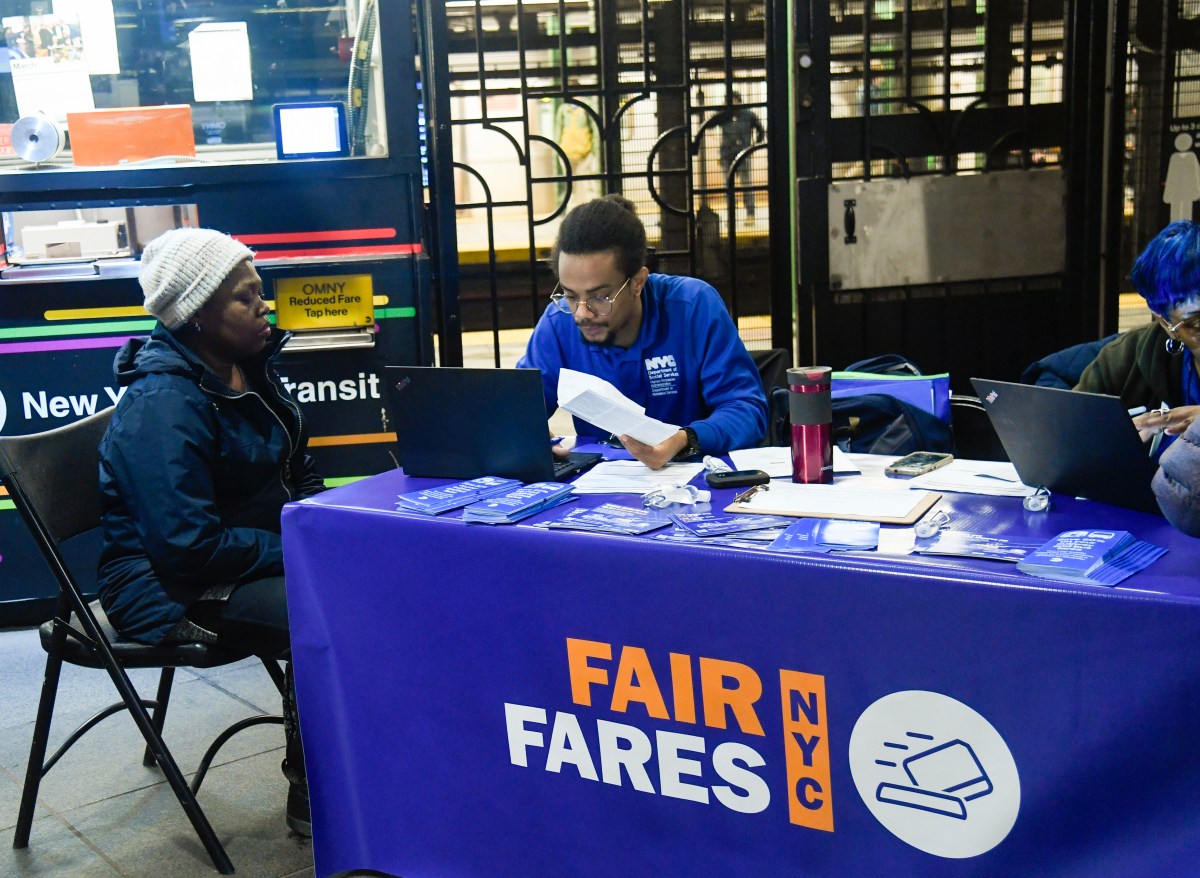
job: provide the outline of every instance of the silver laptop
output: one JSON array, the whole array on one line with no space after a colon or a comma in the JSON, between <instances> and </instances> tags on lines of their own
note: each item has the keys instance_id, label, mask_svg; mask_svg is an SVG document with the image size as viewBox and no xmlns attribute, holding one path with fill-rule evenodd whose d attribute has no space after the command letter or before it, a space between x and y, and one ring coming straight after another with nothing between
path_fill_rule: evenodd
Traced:
<instances>
[{"instance_id":1,"label":"silver laptop","mask_svg":"<svg viewBox=\"0 0 1200 878\"><path fill-rule=\"evenodd\" d=\"M402 467L409 476L468 479L491 475L529 482L564 480L603 459L601 454L573 453L563 461L552 454L541 377L537 369L514 369L392 366L384 367Z\"/></svg>"},{"instance_id":2,"label":"silver laptop","mask_svg":"<svg viewBox=\"0 0 1200 878\"><path fill-rule=\"evenodd\" d=\"M1150 486L1156 467L1119 397L976 378L970 379L1007 454L1025 484L1142 511L1161 514Z\"/></svg>"}]
</instances>

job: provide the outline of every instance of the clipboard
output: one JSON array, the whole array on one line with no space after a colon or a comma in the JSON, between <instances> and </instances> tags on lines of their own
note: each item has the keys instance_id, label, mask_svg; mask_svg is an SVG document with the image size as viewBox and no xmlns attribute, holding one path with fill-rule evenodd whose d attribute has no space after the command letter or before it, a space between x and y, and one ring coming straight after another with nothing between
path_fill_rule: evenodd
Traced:
<instances>
[{"instance_id":1,"label":"clipboard","mask_svg":"<svg viewBox=\"0 0 1200 878\"><path fill-rule=\"evenodd\" d=\"M790 486L784 484L773 499L770 495L770 489L759 491L752 489L741 494L722 511L730 513L774 515L809 518L823 518L877 522L881 524L913 525L941 499L942 494L934 492L925 492L904 515L885 515L862 512L849 512L824 508L815 502L809 503L795 502L794 491L791 503L771 501L780 497ZM871 494L881 495L881 492L857 492L863 495L863 504L869 504ZM844 499L849 492L842 491L841 495ZM819 486L797 486L802 487L823 487Z\"/></svg>"}]
</instances>

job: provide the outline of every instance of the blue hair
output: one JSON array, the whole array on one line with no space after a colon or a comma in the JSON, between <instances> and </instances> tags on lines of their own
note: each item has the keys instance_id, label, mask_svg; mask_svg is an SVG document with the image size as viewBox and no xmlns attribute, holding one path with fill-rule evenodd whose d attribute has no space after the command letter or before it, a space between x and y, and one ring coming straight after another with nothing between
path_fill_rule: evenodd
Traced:
<instances>
[{"instance_id":1,"label":"blue hair","mask_svg":"<svg viewBox=\"0 0 1200 878\"><path fill-rule=\"evenodd\" d=\"M1177 306L1200 297L1200 224L1187 220L1179 220L1170 224L1151 240L1137 258L1130 273L1130 280L1154 313L1165 315Z\"/></svg>"}]
</instances>

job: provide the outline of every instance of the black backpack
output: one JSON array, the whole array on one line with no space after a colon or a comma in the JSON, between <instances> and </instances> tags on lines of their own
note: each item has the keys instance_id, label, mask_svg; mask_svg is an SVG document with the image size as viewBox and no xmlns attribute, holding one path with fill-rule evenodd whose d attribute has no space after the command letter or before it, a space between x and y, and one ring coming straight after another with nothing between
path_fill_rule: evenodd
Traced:
<instances>
[{"instance_id":1,"label":"black backpack","mask_svg":"<svg viewBox=\"0 0 1200 878\"><path fill-rule=\"evenodd\" d=\"M860 372L889 375L920 376L924 374L918 366L910 360L899 354L884 354L852 363L843 370L847 372Z\"/></svg>"}]
</instances>

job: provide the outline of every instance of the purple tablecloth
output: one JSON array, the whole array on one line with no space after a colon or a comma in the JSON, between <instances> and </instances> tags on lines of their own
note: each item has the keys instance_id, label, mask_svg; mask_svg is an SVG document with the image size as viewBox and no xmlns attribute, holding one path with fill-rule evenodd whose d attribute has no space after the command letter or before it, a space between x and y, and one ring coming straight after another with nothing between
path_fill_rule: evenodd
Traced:
<instances>
[{"instance_id":1,"label":"purple tablecloth","mask_svg":"<svg viewBox=\"0 0 1200 878\"><path fill-rule=\"evenodd\" d=\"M1118 588L1067 585L1030 578L1004 562L924 556L795 556L529 527L582 505L638 501L636 497L590 496L514 526L467 525L452 512L436 518L394 513L396 494L437 484L396 470L285 508L284 533L297 686L311 787L317 876L367 868L406 878L437 876L873 876L1194 875L1200 858L1200 545L1156 517L1057 496L1050 514L1025 513L1018 499L944 495L956 529L1039 540L1076 527L1123 529L1170 552Z\"/></svg>"}]
</instances>

